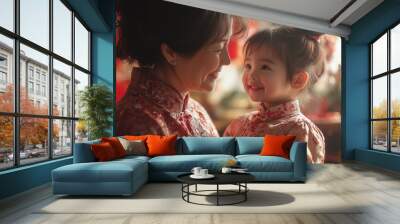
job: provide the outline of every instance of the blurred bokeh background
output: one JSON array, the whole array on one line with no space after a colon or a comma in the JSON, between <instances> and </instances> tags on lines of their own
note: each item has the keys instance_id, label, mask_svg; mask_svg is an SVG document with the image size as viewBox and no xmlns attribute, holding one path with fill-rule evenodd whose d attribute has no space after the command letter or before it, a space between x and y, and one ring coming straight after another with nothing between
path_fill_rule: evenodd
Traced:
<instances>
[{"instance_id":1,"label":"blurred bokeh background","mask_svg":"<svg viewBox=\"0 0 400 224\"><path fill-rule=\"evenodd\" d=\"M320 37L320 43L325 52L325 72L315 84L304 90L299 98L302 112L316 124L321 129L324 134L326 142L326 162L340 162L341 154L341 95L341 41L340 37L325 34ZM242 83L243 59L242 50L243 46L247 38L261 29L277 27L278 25L263 21L259 21L251 19L242 18L247 27L247 33L239 38L231 38L228 48L231 60L231 64L222 68L221 72L214 91L207 93L192 92L191 96L202 104L208 112L219 132L221 136L225 129L230 122L236 118L246 113L256 109L256 103L251 101L244 89ZM132 68L132 64L119 59L117 54L116 63L116 100L118 102L123 97L130 82ZM116 36L118 43L118 30Z\"/></svg>"}]
</instances>

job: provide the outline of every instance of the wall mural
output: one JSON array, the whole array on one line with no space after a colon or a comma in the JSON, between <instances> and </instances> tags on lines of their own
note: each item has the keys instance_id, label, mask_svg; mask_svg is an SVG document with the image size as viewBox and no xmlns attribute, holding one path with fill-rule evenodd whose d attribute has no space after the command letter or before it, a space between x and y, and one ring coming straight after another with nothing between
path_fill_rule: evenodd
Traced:
<instances>
[{"instance_id":1,"label":"wall mural","mask_svg":"<svg viewBox=\"0 0 400 224\"><path fill-rule=\"evenodd\" d=\"M296 135L296 139L308 142L308 161L313 163L340 162L340 149L341 99L340 95L341 71L341 41L340 37L280 25L269 22L234 16L163 1L129 1L119 0L117 10L116 100L117 104L116 125L117 135L139 135L148 134L188 136L262 136L266 134L279 135Z\"/></svg>"}]
</instances>

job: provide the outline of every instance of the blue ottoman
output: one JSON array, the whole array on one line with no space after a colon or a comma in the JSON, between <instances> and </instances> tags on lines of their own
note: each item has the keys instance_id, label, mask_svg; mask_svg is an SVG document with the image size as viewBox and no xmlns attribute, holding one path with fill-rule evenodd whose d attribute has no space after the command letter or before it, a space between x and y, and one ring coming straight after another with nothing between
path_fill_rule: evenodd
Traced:
<instances>
[{"instance_id":1,"label":"blue ottoman","mask_svg":"<svg viewBox=\"0 0 400 224\"><path fill-rule=\"evenodd\" d=\"M131 195L137 191L141 186L147 182L148 178L148 168L147 157L127 157L122 159L113 161L103 162L76 163L60 167L52 171L53 187L53 193L56 194L81 195Z\"/></svg>"}]
</instances>

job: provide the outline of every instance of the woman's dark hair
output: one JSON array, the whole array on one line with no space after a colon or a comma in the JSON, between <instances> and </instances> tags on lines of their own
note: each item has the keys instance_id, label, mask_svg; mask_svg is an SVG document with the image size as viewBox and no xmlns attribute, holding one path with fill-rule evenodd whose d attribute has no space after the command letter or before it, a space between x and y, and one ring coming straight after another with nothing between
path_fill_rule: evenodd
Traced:
<instances>
[{"instance_id":1,"label":"woman's dark hair","mask_svg":"<svg viewBox=\"0 0 400 224\"><path fill-rule=\"evenodd\" d=\"M117 25L119 29L119 39L117 49L117 53L119 58L137 62L141 66L151 66L163 63L164 60L160 48L161 44L164 43L178 53L188 57L192 56L202 47L206 44L217 40L226 35L229 30L228 22L229 16L224 14L164 1L160 0L143 0L139 1L133 0L119 0L117 7L118 11L118 18Z\"/></svg>"},{"instance_id":2,"label":"woman's dark hair","mask_svg":"<svg viewBox=\"0 0 400 224\"><path fill-rule=\"evenodd\" d=\"M321 35L320 33L293 28L285 27L278 27L280 28L262 30L251 36L246 42L244 46L244 55L248 55L253 50L266 45L274 50L282 60L285 65L288 77L286 78L290 81L297 72L304 70L308 72L311 80L311 84L315 83L324 72L324 55L318 40Z\"/></svg>"}]
</instances>

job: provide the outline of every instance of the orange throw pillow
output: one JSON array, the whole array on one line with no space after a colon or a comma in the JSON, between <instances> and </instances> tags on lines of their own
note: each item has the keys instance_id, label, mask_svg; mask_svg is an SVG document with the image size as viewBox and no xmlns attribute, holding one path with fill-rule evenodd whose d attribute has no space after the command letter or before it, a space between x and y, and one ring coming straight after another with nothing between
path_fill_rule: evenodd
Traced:
<instances>
[{"instance_id":1,"label":"orange throw pillow","mask_svg":"<svg viewBox=\"0 0 400 224\"><path fill-rule=\"evenodd\" d=\"M156 135L149 135L146 141L148 149L148 156L155 157L153 156L170 155L175 155L176 153L176 149L175 144L176 146L177 135L162 136Z\"/></svg>"},{"instance_id":2,"label":"orange throw pillow","mask_svg":"<svg viewBox=\"0 0 400 224\"><path fill-rule=\"evenodd\" d=\"M125 150L117 137L103 137L101 140L101 142L106 142L110 143L110 144L114 150L116 155L118 158L126 156L126 150Z\"/></svg>"},{"instance_id":3,"label":"orange throw pillow","mask_svg":"<svg viewBox=\"0 0 400 224\"><path fill-rule=\"evenodd\" d=\"M97 161L107 161L112 160L117 158L117 157L113 148L111 144L107 142L103 142L98 144L93 144L91 145L91 149Z\"/></svg>"},{"instance_id":4,"label":"orange throw pillow","mask_svg":"<svg viewBox=\"0 0 400 224\"><path fill-rule=\"evenodd\" d=\"M278 156L283 157L289 159L290 155L290 148L296 137L297 136L287 135L265 135L264 140L264 145L260 153L260 155L265 156Z\"/></svg>"}]
</instances>

